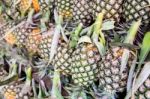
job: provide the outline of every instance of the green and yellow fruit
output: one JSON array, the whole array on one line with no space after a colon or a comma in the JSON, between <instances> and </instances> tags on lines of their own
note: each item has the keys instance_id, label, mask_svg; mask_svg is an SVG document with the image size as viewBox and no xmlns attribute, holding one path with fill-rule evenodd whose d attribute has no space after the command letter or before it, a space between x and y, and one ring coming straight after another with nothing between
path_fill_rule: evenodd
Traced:
<instances>
[{"instance_id":1,"label":"green and yellow fruit","mask_svg":"<svg viewBox=\"0 0 150 99\"><path fill-rule=\"evenodd\" d=\"M68 19L72 18L72 13L73 11L72 10L73 0L55 0L55 7L58 12L59 15L63 16L63 18Z\"/></svg>"},{"instance_id":2,"label":"green and yellow fruit","mask_svg":"<svg viewBox=\"0 0 150 99\"><path fill-rule=\"evenodd\" d=\"M94 0L94 6L93 4L94 8L94 15L97 16L98 14L99 13L103 11L105 11L105 15L104 19L109 19L117 21L119 21L122 13L122 10L123 0Z\"/></svg>"},{"instance_id":3,"label":"green and yellow fruit","mask_svg":"<svg viewBox=\"0 0 150 99\"><path fill-rule=\"evenodd\" d=\"M123 6L123 13L124 17L128 23L129 22L130 22L138 20L140 18L142 18L142 23L146 23L147 25L150 21L149 22L150 17L150 13L149 15L150 9L149 4L150 4L148 0L125 0Z\"/></svg>"},{"instance_id":4,"label":"green and yellow fruit","mask_svg":"<svg viewBox=\"0 0 150 99\"><path fill-rule=\"evenodd\" d=\"M72 74L72 78L75 84L79 85L80 86L88 86L88 85L93 83L93 82L98 79L97 78L99 73L99 69L97 68L97 64L100 60L100 57L99 52L97 48L94 44L87 43L83 43L79 45L78 45L75 51L73 52L72 57L72 69L71 67Z\"/></svg>"},{"instance_id":5,"label":"green and yellow fruit","mask_svg":"<svg viewBox=\"0 0 150 99\"><path fill-rule=\"evenodd\" d=\"M38 28L33 29L32 31L28 36L26 42L26 46L25 46L29 52L37 53L36 52L38 51L38 45L40 44L42 37L42 36L40 32L42 31Z\"/></svg>"},{"instance_id":6,"label":"green and yellow fruit","mask_svg":"<svg viewBox=\"0 0 150 99\"><path fill-rule=\"evenodd\" d=\"M55 56L54 57L52 64L54 66L62 72L62 74L67 75L72 73L70 73L71 71L71 57L73 50L74 49L71 49L68 45L68 44L61 42L58 46L58 48Z\"/></svg>"},{"instance_id":7,"label":"green and yellow fruit","mask_svg":"<svg viewBox=\"0 0 150 99\"><path fill-rule=\"evenodd\" d=\"M74 21L79 23L83 23L84 26L88 26L92 24L94 19L93 18L93 1L91 0L73 0L73 19Z\"/></svg>"}]
</instances>

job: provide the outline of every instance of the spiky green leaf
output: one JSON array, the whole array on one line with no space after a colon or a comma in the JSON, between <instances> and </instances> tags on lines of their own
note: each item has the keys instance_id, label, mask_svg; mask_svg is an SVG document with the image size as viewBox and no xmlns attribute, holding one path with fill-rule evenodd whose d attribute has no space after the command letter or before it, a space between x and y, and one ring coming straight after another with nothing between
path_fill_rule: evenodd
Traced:
<instances>
[{"instance_id":1,"label":"spiky green leaf","mask_svg":"<svg viewBox=\"0 0 150 99\"><path fill-rule=\"evenodd\" d=\"M141 24L141 20L137 20L139 21L133 23L128 32L128 34L124 42L125 43L133 44L133 42L137 33L139 28Z\"/></svg>"},{"instance_id":2,"label":"spiky green leaf","mask_svg":"<svg viewBox=\"0 0 150 99\"><path fill-rule=\"evenodd\" d=\"M150 51L150 43L149 45L150 41L150 32L146 33L146 35L144 37L143 42L141 48L139 59L139 61L140 59L139 66L143 63Z\"/></svg>"}]
</instances>

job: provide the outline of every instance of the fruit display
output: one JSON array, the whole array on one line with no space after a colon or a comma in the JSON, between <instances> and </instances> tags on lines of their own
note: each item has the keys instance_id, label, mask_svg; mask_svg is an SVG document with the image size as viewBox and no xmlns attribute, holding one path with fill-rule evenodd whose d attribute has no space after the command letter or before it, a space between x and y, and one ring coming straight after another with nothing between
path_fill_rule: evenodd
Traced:
<instances>
[{"instance_id":1,"label":"fruit display","mask_svg":"<svg viewBox=\"0 0 150 99\"><path fill-rule=\"evenodd\" d=\"M146 0L75 0L1 0L0 3L0 74L0 99L150 99L150 44L149 46L150 38L150 2Z\"/></svg>"}]
</instances>

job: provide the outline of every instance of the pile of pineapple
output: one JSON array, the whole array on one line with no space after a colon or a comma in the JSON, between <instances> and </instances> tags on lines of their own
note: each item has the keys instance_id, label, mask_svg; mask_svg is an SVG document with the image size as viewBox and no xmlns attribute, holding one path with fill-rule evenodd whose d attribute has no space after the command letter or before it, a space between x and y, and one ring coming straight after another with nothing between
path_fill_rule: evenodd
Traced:
<instances>
[{"instance_id":1,"label":"pile of pineapple","mask_svg":"<svg viewBox=\"0 0 150 99\"><path fill-rule=\"evenodd\" d=\"M150 46L149 44L150 40L150 0L1 0L0 3L0 76L0 95L2 99L125 99L150 99L150 60L149 56Z\"/></svg>"}]
</instances>

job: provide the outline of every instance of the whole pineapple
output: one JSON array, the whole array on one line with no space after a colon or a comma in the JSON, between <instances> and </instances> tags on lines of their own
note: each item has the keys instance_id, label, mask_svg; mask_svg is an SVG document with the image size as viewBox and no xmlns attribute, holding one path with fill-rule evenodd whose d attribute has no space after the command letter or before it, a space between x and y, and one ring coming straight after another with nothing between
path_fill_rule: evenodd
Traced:
<instances>
[{"instance_id":1,"label":"whole pineapple","mask_svg":"<svg viewBox=\"0 0 150 99\"><path fill-rule=\"evenodd\" d=\"M73 11L72 10L73 0L55 0L55 7L58 12L58 14L63 16L65 18L63 19L68 19L72 18L72 13Z\"/></svg>"},{"instance_id":2,"label":"whole pineapple","mask_svg":"<svg viewBox=\"0 0 150 99\"><path fill-rule=\"evenodd\" d=\"M132 63L136 56L135 56L137 51L135 49L131 48L124 47L118 46L113 46L115 47L110 47L105 56L106 57L102 57L102 62L99 63L100 75L99 81L100 79L100 84L104 89L104 91L109 92L111 94L113 94L117 92L123 92L125 90L127 83L128 76L130 67L131 67ZM129 44L133 44L134 39L140 24L140 21L136 22L130 27L129 33L124 42L125 43ZM124 55L128 55L127 61L124 67L122 69L122 59ZM133 31L134 30L136 31ZM124 60L125 62L125 59Z\"/></svg>"},{"instance_id":3,"label":"whole pineapple","mask_svg":"<svg viewBox=\"0 0 150 99\"><path fill-rule=\"evenodd\" d=\"M99 75L99 69L97 64L101 61L101 57L102 53L100 52L103 52L104 48L98 49L98 47L95 41L95 40L98 41L99 34L99 32L101 36L103 34L100 32L101 28L101 26L103 18L103 13L100 13L97 17L97 19L95 23L93 24L94 26L93 30L94 30L93 34L93 38L91 41L89 37L87 39L87 36L83 36L79 41L83 39L84 38L86 38L85 41L82 41L79 43L78 44L74 51L72 55L72 66L71 68L72 78L75 84L77 84L79 86L86 86L86 87L93 83L94 81L98 79ZM101 48L103 46L101 42L98 42L98 45L101 44ZM104 40L104 38L101 37L99 38ZM87 40L89 41L86 41Z\"/></svg>"},{"instance_id":4,"label":"whole pineapple","mask_svg":"<svg viewBox=\"0 0 150 99\"><path fill-rule=\"evenodd\" d=\"M97 63L100 61L100 57L99 52L96 46L92 44L88 43L84 43L79 45L78 46L74 52L73 51L72 58L72 69L71 67L72 73L72 78L74 81L74 83L79 85L80 86L87 86L97 79L99 71L97 67Z\"/></svg>"},{"instance_id":5,"label":"whole pineapple","mask_svg":"<svg viewBox=\"0 0 150 99\"><path fill-rule=\"evenodd\" d=\"M73 19L74 21L79 23L83 23L84 26L88 26L92 24L94 19L93 18L93 1L91 0L73 0Z\"/></svg>"},{"instance_id":6,"label":"whole pineapple","mask_svg":"<svg viewBox=\"0 0 150 99\"><path fill-rule=\"evenodd\" d=\"M150 9L149 4L150 4L148 0L125 0L123 6L123 13L124 17L128 23L129 22L130 22L138 20L140 18L142 18L142 23L145 24L143 23L148 24L150 21L149 20L150 16L149 11L150 13Z\"/></svg>"},{"instance_id":7,"label":"whole pineapple","mask_svg":"<svg viewBox=\"0 0 150 99\"><path fill-rule=\"evenodd\" d=\"M105 19L111 19L117 21L119 21L121 16L122 10L122 8L123 0L94 0L94 16L96 17L98 14L99 13L103 11L105 11Z\"/></svg>"}]
</instances>

